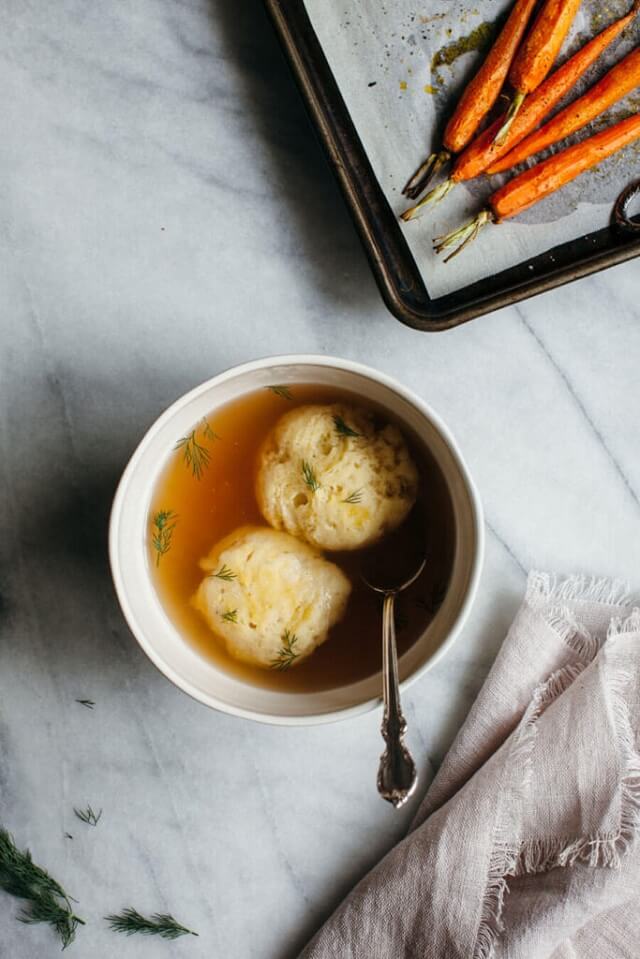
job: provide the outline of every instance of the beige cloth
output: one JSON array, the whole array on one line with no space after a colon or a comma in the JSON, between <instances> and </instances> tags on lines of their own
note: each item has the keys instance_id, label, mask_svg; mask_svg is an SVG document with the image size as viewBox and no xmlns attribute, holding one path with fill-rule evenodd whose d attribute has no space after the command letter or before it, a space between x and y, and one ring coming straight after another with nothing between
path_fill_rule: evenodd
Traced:
<instances>
[{"instance_id":1,"label":"beige cloth","mask_svg":"<svg viewBox=\"0 0 640 959\"><path fill-rule=\"evenodd\" d=\"M640 616L620 583L576 577L560 581L544 574L531 573L524 602L473 708L426 796L409 834L356 888L301 955L303 959L636 959L640 956L640 848L633 845L640 821L640 758L636 749L640 728Z\"/></svg>"}]
</instances>

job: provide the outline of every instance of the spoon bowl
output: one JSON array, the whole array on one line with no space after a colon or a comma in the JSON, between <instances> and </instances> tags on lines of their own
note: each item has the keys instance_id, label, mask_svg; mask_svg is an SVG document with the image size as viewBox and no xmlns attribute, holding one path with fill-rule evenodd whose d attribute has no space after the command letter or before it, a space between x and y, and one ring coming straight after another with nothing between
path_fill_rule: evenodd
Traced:
<instances>
[{"instance_id":1,"label":"spoon bowl","mask_svg":"<svg viewBox=\"0 0 640 959\"><path fill-rule=\"evenodd\" d=\"M382 540L365 550L360 563L361 577L368 586L378 593L400 592L412 585L420 575L426 563L427 521L423 505L417 502L406 520L395 530L385 535Z\"/></svg>"},{"instance_id":2,"label":"spoon bowl","mask_svg":"<svg viewBox=\"0 0 640 959\"><path fill-rule=\"evenodd\" d=\"M426 566L427 561L425 556L408 578L399 583L393 583L388 580L385 583L381 581L376 582L369 578L363 570L362 577L365 583L374 591L385 595L392 594L396 595L408 588L420 577Z\"/></svg>"}]
</instances>

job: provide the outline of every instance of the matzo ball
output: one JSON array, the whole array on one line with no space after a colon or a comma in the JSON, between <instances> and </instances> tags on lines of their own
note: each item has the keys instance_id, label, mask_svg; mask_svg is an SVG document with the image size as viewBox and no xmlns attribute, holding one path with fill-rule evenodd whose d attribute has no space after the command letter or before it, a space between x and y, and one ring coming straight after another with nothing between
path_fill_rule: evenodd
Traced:
<instances>
[{"instance_id":1,"label":"matzo ball","mask_svg":"<svg viewBox=\"0 0 640 959\"><path fill-rule=\"evenodd\" d=\"M284 669L298 665L326 640L330 629L344 614L351 587L349 580L336 565L324 559L316 550L285 533L265 528L241 527L215 546L200 566L207 572L193 600L213 631L223 639L229 654L245 662L265 668Z\"/></svg>"},{"instance_id":2,"label":"matzo ball","mask_svg":"<svg viewBox=\"0 0 640 959\"><path fill-rule=\"evenodd\" d=\"M262 514L273 527L285 530L322 549L335 550L351 550L370 545L401 524L412 508L417 495L418 473L400 431L392 424L377 430L373 415L360 407L339 403L298 407L281 417L263 445L259 458L256 492Z\"/></svg>"}]
</instances>

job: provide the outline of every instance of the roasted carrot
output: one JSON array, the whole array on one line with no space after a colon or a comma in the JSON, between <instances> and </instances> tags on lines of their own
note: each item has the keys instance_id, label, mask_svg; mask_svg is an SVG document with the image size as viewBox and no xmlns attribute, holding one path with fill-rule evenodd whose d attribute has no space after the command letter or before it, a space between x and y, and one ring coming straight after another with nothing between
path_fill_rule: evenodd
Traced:
<instances>
[{"instance_id":1,"label":"roasted carrot","mask_svg":"<svg viewBox=\"0 0 640 959\"><path fill-rule=\"evenodd\" d=\"M536 90L548 74L553 65L581 4L581 0L545 0L542 7L515 58L509 72L509 81L515 92L511 105L504 123L496 137L498 144L505 141L511 125L521 108L526 96Z\"/></svg>"},{"instance_id":2,"label":"roasted carrot","mask_svg":"<svg viewBox=\"0 0 640 959\"><path fill-rule=\"evenodd\" d=\"M535 92L527 99L509 131L506 141L501 146L495 142L496 134L503 124L506 117L500 118L482 133L458 156L450 177L433 190L419 203L401 215L407 221L413 218L428 204L436 203L449 193L457 183L469 180L494 167L493 165L533 131L549 112L557 105L608 47L633 20L640 10L640 0L636 1L631 11L610 25L585 45L541 84Z\"/></svg>"},{"instance_id":3,"label":"roasted carrot","mask_svg":"<svg viewBox=\"0 0 640 959\"><path fill-rule=\"evenodd\" d=\"M605 76L582 96L555 116L546 124L523 140L505 156L488 168L487 173L494 174L507 170L531 156L564 139L580 129L640 85L640 47L637 47L608 72Z\"/></svg>"},{"instance_id":4,"label":"roasted carrot","mask_svg":"<svg viewBox=\"0 0 640 959\"><path fill-rule=\"evenodd\" d=\"M496 102L536 4L537 0L517 0L507 21L480 69L467 86L445 130L442 141L443 149L433 153L423 162L404 187L403 193L411 198L417 197L426 186L431 178L454 154L458 153L469 143L483 120Z\"/></svg>"},{"instance_id":5,"label":"roasted carrot","mask_svg":"<svg viewBox=\"0 0 640 959\"><path fill-rule=\"evenodd\" d=\"M609 127L603 131L550 157L511 180L490 197L487 206L471 221L447 235L434 240L434 248L437 253L454 248L445 261L449 260L475 239L482 227L488 223L499 223L504 220L518 215L635 140L640 139L640 111L632 116Z\"/></svg>"}]
</instances>

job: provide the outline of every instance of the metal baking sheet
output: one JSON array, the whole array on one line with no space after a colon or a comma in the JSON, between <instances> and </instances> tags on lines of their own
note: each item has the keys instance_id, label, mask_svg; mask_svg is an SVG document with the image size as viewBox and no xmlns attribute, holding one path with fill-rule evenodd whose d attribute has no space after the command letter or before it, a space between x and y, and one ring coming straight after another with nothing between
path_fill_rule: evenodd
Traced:
<instances>
[{"instance_id":1,"label":"metal baking sheet","mask_svg":"<svg viewBox=\"0 0 640 959\"><path fill-rule=\"evenodd\" d=\"M312 116L347 199L385 301L397 318L418 329L433 330L448 328L489 311L639 255L640 239L607 225L548 248L538 241L535 255L501 269L494 276L482 264L499 265L506 258L495 251L512 245L504 229L492 228L501 238L499 242L482 236L472 265L458 274L463 285L456 289L453 273L436 275L445 265L429 261L419 243L403 234L412 226L424 231L423 222L399 226L396 212L403 207L397 187L417 158L407 130L424 121L425 127L437 126L437 96L419 110L402 100L414 78L415 93L431 85L424 67L439 36L463 35L465 20L473 24L483 12L479 8L446 2L430 3L423 14L414 12L422 44L428 44L416 61L411 59L411 48L416 46L416 31L410 32L411 23L389 20L386 35L361 24L369 4L352 1L347 8L336 0L316 31L309 10L318 24L319 9L327 11L326 0L265 0ZM551 217L548 211L531 224L525 243L530 244L536 226L545 226L542 236L566 235L565 220L575 222L577 193L567 193ZM406 169L382 169L379 149L370 146L382 142L381 129L390 127L394 141L402 134L407 142ZM380 129L374 130L365 90L375 88L381 78L397 100L392 122L380 111ZM599 179L598 216L607 222L612 183ZM382 17L400 16L404 5L379 3ZM634 165L627 157L617 175L623 188ZM476 186L461 197L462 204L479 203ZM571 45L584 40L584 19L578 22ZM336 36L335 24L345 15L349 18L341 25L339 44L330 40ZM494 5L498 16L505 4L500 0L483 0ZM633 40L627 37L617 51L617 59ZM424 132L424 149L429 147L429 129ZM376 79L372 71L377 54L379 63ZM439 23L436 32L427 30L428 23ZM481 277L465 284L465 274ZM361 22L360 43L357 37L358 18ZM339 88L336 74L342 78L344 90ZM465 82L462 71L455 82ZM526 221L515 228L527 230ZM615 6L609 12L609 20L617 10ZM363 93L355 98L354 87ZM324 36L324 49L318 35Z\"/></svg>"}]
</instances>

